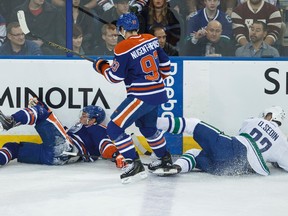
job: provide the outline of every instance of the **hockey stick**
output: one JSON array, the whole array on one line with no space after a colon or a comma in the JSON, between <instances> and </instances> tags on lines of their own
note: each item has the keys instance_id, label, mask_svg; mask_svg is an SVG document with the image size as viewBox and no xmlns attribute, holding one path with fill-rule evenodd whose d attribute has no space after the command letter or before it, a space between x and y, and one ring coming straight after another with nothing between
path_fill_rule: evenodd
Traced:
<instances>
[{"instance_id":1,"label":"hockey stick","mask_svg":"<svg viewBox=\"0 0 288 216\"><path fill-rule=\"evenodd\" d=\"M74 52L74 51L63 46L57 44L53 42L46 40L41 37L30 32L30 31L27 25L25 17L25 14L23 10L19 10L17 13L18 20L21 28L24 34L27 35L29 35L28 34L34 38L39 39L43 40L42 41L50 46L66 52L67 53L71 53L82 58L87 60L91 62L94 62L94 59L88 57L84 55L78 54L80 53Z\"/></svg>"},{"instance_id":2,"label":"hockey stick","mask_svg":"<svg viewBox=\"0 0 288 216\"><path fill-rule=\"evenodd\" d=\"M135 145L141 152L142 153L145 155L146 155L150 156L152 153L144 148L142 144L140 143L138 139L134 134L135 133L131 133L131 137L133 141L133 142Z\"/></svg>"},{"instance_id":3,"label":"hockey stick","mask_svg":"<svg viewBox=\"0 0 288 216\"><path fill-rule=\"evenodd\" d=\"M125 166L126 163L124 157L123 159L123 155L120 159L120 160L116 158L106 158L99 156L86 154L82 154L80 153L63 151L62 154L62 155L74 157L83 157L87 159L90 158L94 160L98 160L98 159L110 161L114 163L115 163L117 168L121 168ZM120 161L121 159L121 163ZM77 159L78 161L78 158Z\"/></svg>"},{"instance_id":4,"label":"hockey stick","mask_svg":"<svg viewBox=\"0 0 288 216\"><path fill-rule=\"evenodd\" d=\"M89 157L93 159L94 160L96 160L100 158L99 156L93 155L83 154L74 152L70 152L64 151L63 150L62 155L65 155L75 157L84 157L89 158Z\"/></svg>"},{"instance_id":5,"label":"hockey stick","mask_svg":"<svg viewBox=\"0 0 288 216\"><path fill-rule=\"evenodd\" d=\"M79 6L77 6L73 5L73 7L78 9L80 11L99 21L104 24L108 24L110 23L106 21L92 13ZM124 39L126 38L122 35L120 34L119 34L117 35L120 36Z\"/></svg>"},{"instance_id":6,"label":"hockey stick","mask_svg":"<svg viewBox=\"0 0 288 216\"><path fill-rule=\"evenodd\" d=\"M80 11L99 21L104 24L108 24L108 22L99 17L92 13L79 6L73 5L73 7L78 9Z\"/></svg>"}]
</instances>

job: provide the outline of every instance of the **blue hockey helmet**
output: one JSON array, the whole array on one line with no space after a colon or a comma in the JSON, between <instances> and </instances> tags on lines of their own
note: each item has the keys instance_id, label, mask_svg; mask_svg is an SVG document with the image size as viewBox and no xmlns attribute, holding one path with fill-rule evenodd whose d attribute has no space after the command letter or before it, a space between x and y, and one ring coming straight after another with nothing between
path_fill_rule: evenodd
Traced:
<instances>
[{"instance_id":1,"label":"blue hockey helmet","mask_svg":"<svg viewBox=\"0 0 288 216\"><path fill-rule=\"evenodd\" d=\"M136 32L139 28L139 22L137 16L133 13L125 13L127 14L122 14L117 21L117 24L116 24L118 32L120 31L120 27L122 27L125 31L129 31L136 30Z\"/></svg>"},{"instance_id":2,"label":"blue hockey helmet","mask_svg":"<svg viewBox=\"0 0 288 216\"><path fill-rule=\"evenodd\" d=\"M82 112L84 112L88 114L88 118L90 119L94 118L96 119L96 123L99 124L103 122L106 116L106 114L103 108L99 106L89 105L83 108Z\"/></svg>"}]
</instances>

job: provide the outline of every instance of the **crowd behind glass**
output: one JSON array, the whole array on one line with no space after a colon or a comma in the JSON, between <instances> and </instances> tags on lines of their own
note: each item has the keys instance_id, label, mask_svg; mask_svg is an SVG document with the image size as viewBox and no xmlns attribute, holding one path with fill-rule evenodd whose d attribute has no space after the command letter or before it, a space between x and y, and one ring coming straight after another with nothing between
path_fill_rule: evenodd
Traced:
<instances>
[{"instance_id":1,"label":"crowd behind glass","mask_svg":"<svg viewBox=\"0 0 288 216\"><path fill-rule=\"evenodd\" d=\"M213 56L218 57L225 56L248 57L284 57L288 56L288 15L288 0L72 0L73 5L72 10L72 47L68 47L79 54L94 56L98 55L113 56L113 49L117 43L123 40L117 33L116 22L120 15L129 12L134 12L138 17L140 24L139 33L149 33L158 37L160 45L169 56ZM66 53L49 45L44 41L48 41L67 47L66 26L66 13L65 0L0 0L0 56L16 56L49 55L64 56ZM24 10L29 30L44 40L26 35L22 31L17 19L18 10Z\"/></svg>"}]
</instances>

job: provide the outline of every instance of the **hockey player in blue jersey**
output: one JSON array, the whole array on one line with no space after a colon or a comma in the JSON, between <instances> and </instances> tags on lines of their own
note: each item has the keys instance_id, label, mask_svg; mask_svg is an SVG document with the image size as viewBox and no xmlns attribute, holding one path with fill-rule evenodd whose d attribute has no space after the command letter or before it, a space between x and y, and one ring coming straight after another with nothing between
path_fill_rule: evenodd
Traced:
<instances>
[{"instance_id":1,"label":"hockey player in blue jersey","mask_svg":"<svg viewBox=\"0 0 288 216\"><path fill-rule=\"evenodd\" d=\"M186 133L193 136L194 140L200 145L201 149L197 148L193 148L187 151L178 159L173 164L179 167L179 172L183 173L192 171L195 168L200 169L201 171L216 175L237 175L255 173L265 176L269 175L270 171L267 162L269 162L273 165L282 169L288 171L288 145L287 138L279 128L285 117L285 112L280 106L273 106L264 110L259 117L254 118L250 118L244 121L241 128L236 136L228 136L216 128L196 118L185 118L181 117L173 118L159 118L157 124L159 128L171 133Z\"/></svg>"},{"instance_id":2,"label":"hockey player in blue jersey","mask_svg":"<svg viewBox=\"0 0 288 216\"><path fill-rule=\"evenodd\" d=\"M197 42L195 38L193 37L195 33L201 34L201 32L205 32L205 29L209 21L213 20L217 20L218 21L222 24L222 28L223 30L221 36L227 39L232 39L232 21L230 17L222 11L218 9L217 8L220 3L220 0L204 0L206 7L200 10L193 16L187 21L187 31L186 36L190 39L191 37L192 43L196 44Z\"/></svg>"},{"instance_id":3,"label":"hockey player in blue jersey","mask_svg":"<svg viewBox=\"0 0 288 216\"><path fill-rule=\"evenodd\" d=\"M166 147L166 141L163 132L157 129L156 125L159 105L168 101L166 91L163 80L163 77L170 75L170 61L168 57L159 45L158 39L152 35L148 34L138 34L139 24L137 17L133 13L124 14L118 19L117 24L118 31L125 39L116 45L114 52L114 58L111 67L106 59L98 59L94 62L93 67L97 72L101 74L111 83L117 83L124 81L127 93L127 98L119 105L111 116L111 120L107 126L107 132L109 136L115 143L119 151L124 157L128 165L123 173L120 177L123 183L127 183L148 177L145 170L135 150L131 136L125 133L125 129L134 123L139 129L158 158L148 165L148 170L159 175L165 175L174 174L178 171L172 165L171 156Z\"/></svg>"},{"instance_id":4,"label":"hockey player in blue jersey","mask_svg":"<svg viewBox=\"0 0 288 216\"><path fill-rule=\"evenodd\" d=\"M83 108L81 114L79 121L76 125L70 128L67 132L52 111L43 103L34 98L33 100L30 100L29 107L20 110L10 116L5 116L0 110L0 126L5 130L9 130L17 126L24 125L34 125L36 130L42 139L42 144L27 142L23 142L17 143L13 142L9 142L3 145L0 149L0 165L5 165L15 158L19 162L35 164L60 165L80 161L91 162L100 157L111 159L116 162L117 167L123 167L124 165L123 156L119 152L116 147L108 137L106 131L106 127L101 124L105 117L105 112L101 107L90 105Z\"/></svg>"}]
</instances>

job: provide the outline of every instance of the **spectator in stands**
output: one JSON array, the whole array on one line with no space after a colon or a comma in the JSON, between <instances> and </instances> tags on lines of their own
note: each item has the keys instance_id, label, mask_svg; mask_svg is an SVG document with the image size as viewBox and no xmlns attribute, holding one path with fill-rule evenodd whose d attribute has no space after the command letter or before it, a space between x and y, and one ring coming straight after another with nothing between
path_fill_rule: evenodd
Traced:
<instances>
[{"instance_id":1,"label":"spectator in stands","mask_svg":"<svg viewBox=\"0 0 288 216\"><path fill-rule=\"evenodd\" d=\"M235 50L234 45L231 40L228 39L224 37L221 37L222 31L222 25L219 21L215 20L211 20L208 24L206 28L200 34L199 30L195 35L195 39L197 39L197 43L196 44L190 43L187 45L185 55L192 56L234 56Z\"/></svg>"},{"instance_id":2,"label":"spectator in stands","mask_svg":"<svg viewBox=\"0 0 288 216\"><path fill-rule=\"evenodd\" d=\"M82 55L85 55L85 53L82 47L83 37L83 35L81 27L77 24L73 24L73 36L72 40L73 44L73 51Z\"/></svg>"},{"instance_id":3,"label":"spectator in stands","mask_svg":"<svg viewBox=\"0 0 288 216\"><path fill-rule=\"evenodd\" d=\"M91 53L94 48L96 44L100 43L100 36L101 34L97 32L97 26L99 30L99 28L101 24L92 17L87 14L80 11L77 7L73 7L72 11L73 17L73 22L74 24L78 24L81 28L82 29L83 37L82 47L85 53ZM60 10L60 12L61 16L57 22L57 40L60 45L65 46L66 44L66 15L65 10L67 9L63 6ZM74 6L78 6L81 4L81 0L73 0L73 4ZM87 8L82 7L89 12L92 12Z\"/></svg>"},{"instance_id":4,"label":"spectator in stands","mask_svg":"<svg viewBox=\"0 0 288 216\"><path fill-rule=\"evenodd\" d=\"M204 0L186 0L182 1L178 0L167 0L167 3L169 3L169 7L173 8L178 11L177 12L181 14L188 19L197 13L197 11L204 8L205 7ZM220 3L218 7L222 9L222 11L226 11L226 14L231 15L232 9L236 6L237 0L220 0ZM136 7L136 9L140 12L143 8L148 6L149 0L135 0L130 2L131 7ZM230 12L230 13L227 12L231 11ZM176 8L178 7L179 9Z\"/></svg>"},{"instance_id":5,"label":"spectator in stands","mask_svg":"<svg viewBox=\"0 0 288 216\"><path fill-rule=\"evenodd\" d=\"M28 0L0 0L0 14L5 18L6 22L6 23L10 23L11 21L10 22L11 15L14 9L15 8L22 4L26 1Z\"/></svg>"},{"instance_id":6,"label":"spectator in stands","mask_svg":"<svg viewBox=\"0 0 288 216\"><path fill-rule=\"evenodd\" d=\"M82 0L82 4L81 5L88 9L92 11L95 11L98 15L102 15L103 13L104 12L111 9L114 5L112 0Z\"/></svg>"},{"instance_id":7,"label":"spectator in stands","mask_svg":"<svg viewBox=\"0 0 288 216\"><path fill-rule=\"evenodd\" d=\"M197 11L198 2L204 0L186 0L182 1L178 0L167 0L167 3L168 7L172 8L176 11L177 11L183 20L185 20L188 15L198 12ZM148 7L149 0L133 0L135 1L130 1L129 5L130 4L132 12L139 11L137 12L141 12L143 8ZM229 1L231 0L227 0Z\"/></svg>"},{"instance_id":8,"label":"spectator in stands","mask_svg":"<svg viewBox=\"0 0 288 216\"><path fill-rule=\"evenodd\" d=\"M102 15L103 20L104 20L115 25L119 17L123 14L130 12L129 1L130 0L113 0L114 4L114 7L104 12ZM136 15L138 19L140 24L139 27L139 33L144 33L146 28L145 27L145 21L141 14L137 12L134 14Z\"/></svg>"},{"instance_id":9,"label":"spectator in stands","mask_svg":"<svg viewBox=\"0 0 288 216\"><path fill-rule=\"evenodd\" d=\"M161 26L165 28L166 30L167 38L167 42L174 46L179 46L178 42L180 41L181 37L183 37L183 32L180 31L184 29L184 23L182 19L176 11L168 7L167 0L150 0L149 5L148 7L144 8L142 12L141 12L146 22L146 32L149 32L151 28L155 27L156 26Z\"/></svg>"},{"instance_id":10,"label":"spectator in stands","mask_svg":"<svg viewBox=\"0 0 288 216\"><path fill-rule=\"evenodd\" d=\"M111 8L103 13L102 18L109 23L112 23L116 25L116 23L118 19L121 15L129 12L129 0L114 0L114 7Z\"/></svg>"},{"instance_id":11,"label":"spectator in stands","mask_svg":"<svg viewBox=\"0 0 288 216\"><path fill-rule=\"evenodd\" d=\"M167 34L166 33L164 28L159 26L151 29L150 33L158 38L160 47L165 51L167 55L172 56L179 56L179 53L177 49L166 41Z\"/></svg>"},{"instance_id":12,"label":"spectator in stands","mask_svg":"<svg viewBox=\"0 0 288 216\"><path fill-rule=\"evenodd\" d=\"M8 41L1 46L0 49L0 55L41 55L42 53L40 48L39 45L34 42L29 40L25 40L25 35L21 29L19 23L17 22L12 22L7 25L7 35Z\"/></svg>"},{"instance_id":13,"label":"spectator in stands","mask_svg":"<svg viewBox=\"0 0 288 216\"><path fill-rule=\"evenodd\" d=\"M59 22L58 17L57 9L53 5L49 3L44 0L28 0L23 4L15 8L12 13L11 18L12 21L16 22L18 21L17 16L17 10L24 10L25 14L27 25L31 32L48 41L56 41L56 27L55 23ZM27 39L31 39L41 47L43 54L48 55L55 55L58 51L58 50L44 43L42 40L33 38L27 36Z\"/></svg>"},{"instance_id":14,"label":"spectator in stands","mask_svg":"<svg viewBox=\"0 0 288 216\"><path fill-rule=\"evenodd\" d=\"M222 25L222 30L223 28L222 34L221 36L231 40L232 36L232 21L228 15L218 9L217 8L217 7L220 2L220 0L204 0L205 6L206 7L202 9L197 12L197 14L190 18L187 22L187 38L192 38L192 43L196 44L195 43L195 40L193 41L194 36L196 32L206 27L209 21L214 20L215 20L219 21Z\"/></svg>"},{"instance_id":15,"label":"spectator in stands","mask_svg":"<svg viewBox=\"0 0 288 216\"><path fill-rule=\"evenodd\" d=\"M187 4L187 6L189 9L190 13L188 17L188 19L197 13L198 10L205 8L205 5L204 0L186 0ZM220 0L219 4L218 5L218 9L224 12L228 15L231 16L233 9L237 4L237 0Z\"/></svg>"},{"instance_id":16,"label":"spectator in stands","mask_svg":"<svg viewBox=\"0 0 288 216\"><path fill-rule=\"evenodd\" d=\"M0 48L4 42L4 41L6 37L6 22L3 16L0 14Z\"/></svg>"},{"instance_id":17,"label":"spectator in stands","mask_svg":"<svg viewBox=\"0 0 288 216\"><path fill-rule=\"evenodd\" d=\"M94 12L96 12L101 15L103 12L104 11L108 10L113 7L113 2L112 4L111 0L82 0L80 6L88 9ZM60 8L65 6L65 1L67 0L51 0L51 3L57 7L61 7Z\"/></svg>"},{"instance_id":18,"label":"spectator in stands","mask_svg":"<svg viewBox=\"0 0 288 216\"><path fill-rule=\"evenodd\" d=\"M247 57L279 57L279 53L277 49L267 44L264 40L267 34L267 26L264 22L260 21L255 21L250 27L249 35L250 39L250 42L237 49L235 54L236 56Z\"/></svg>"},{"instance_id":19,"label":"spectator in stands","mask_svg":"<svg viewBox=\"0 0 288 216\"><path fill-rule=\"evenodd\" d=\"M275 6L277 6L278 0L263 0ZM248 1L246 0L232 0L238 3L238 5L242 4Z\"/></svg>"},{"instance_id":20,"label":"spectator in stands","mask_svg":"<svg viewBox=\"0 0 288 216\"><path fill-rule=\"evenodd\" d=\"M50 0L50 1L54 6L59 7L64 7L65 5L65 0Z\"/></svg>"},{"instance_id":21,"label":"spectator in stands","mask_svg":"<svg viewBox=\"0 0 288 216\"><path fill-rule=\"evenodd\" d=\"M91 54L95 55L99 55L104 56L102 55L110 56L114 56L114 47L117 45L118 41L118 36L116 28L117 27L113 24L104 24L101 29L103 42L102 42L99 44L100 45L95 47L95 51Z\"/></svg>"},{"instance_id":22,"label":"spectator in stands","mask_svg":"<svg viewBox=\"0 0 288 216\"><path fill-rule=\"evenodd\" d=\"M239 5L233 10L232 14L233 28L236 41L242 46L249 42L249 30L250 26L255 22L253 21L259 20L263 21L268 25L267 34L265 41L268 45L273 45L278 39L279 34L281 29L281 24L282 20L280 11L273 5L262 0L249 0Z\"/></svg>"},{"instance_id":23,"label":"spectator in stands","mask_svg":"<svg viewBox=\"0 0 288 216\"><path fill-rule=\"evenodd\" d=\"M278 40L272 45L276 48L280 51L281 51L280 55L286 56L285 55L287 48L287 44L284 39L286 30L286 22L283 20L285 17L284 11L287 10L285 5L284 8L281 3L285 1L286 1L286 5L288 2L287 0L281 1L283 0L263 0L266 2L271 4L275 6L280 10L284 9L283 10L281 26L281 29L278 38ZM233 0L238 2L238 4L242 4L248 1L246 0ZM282 6L283 8L281 8Z\"/></svg>"}]
</instances>

